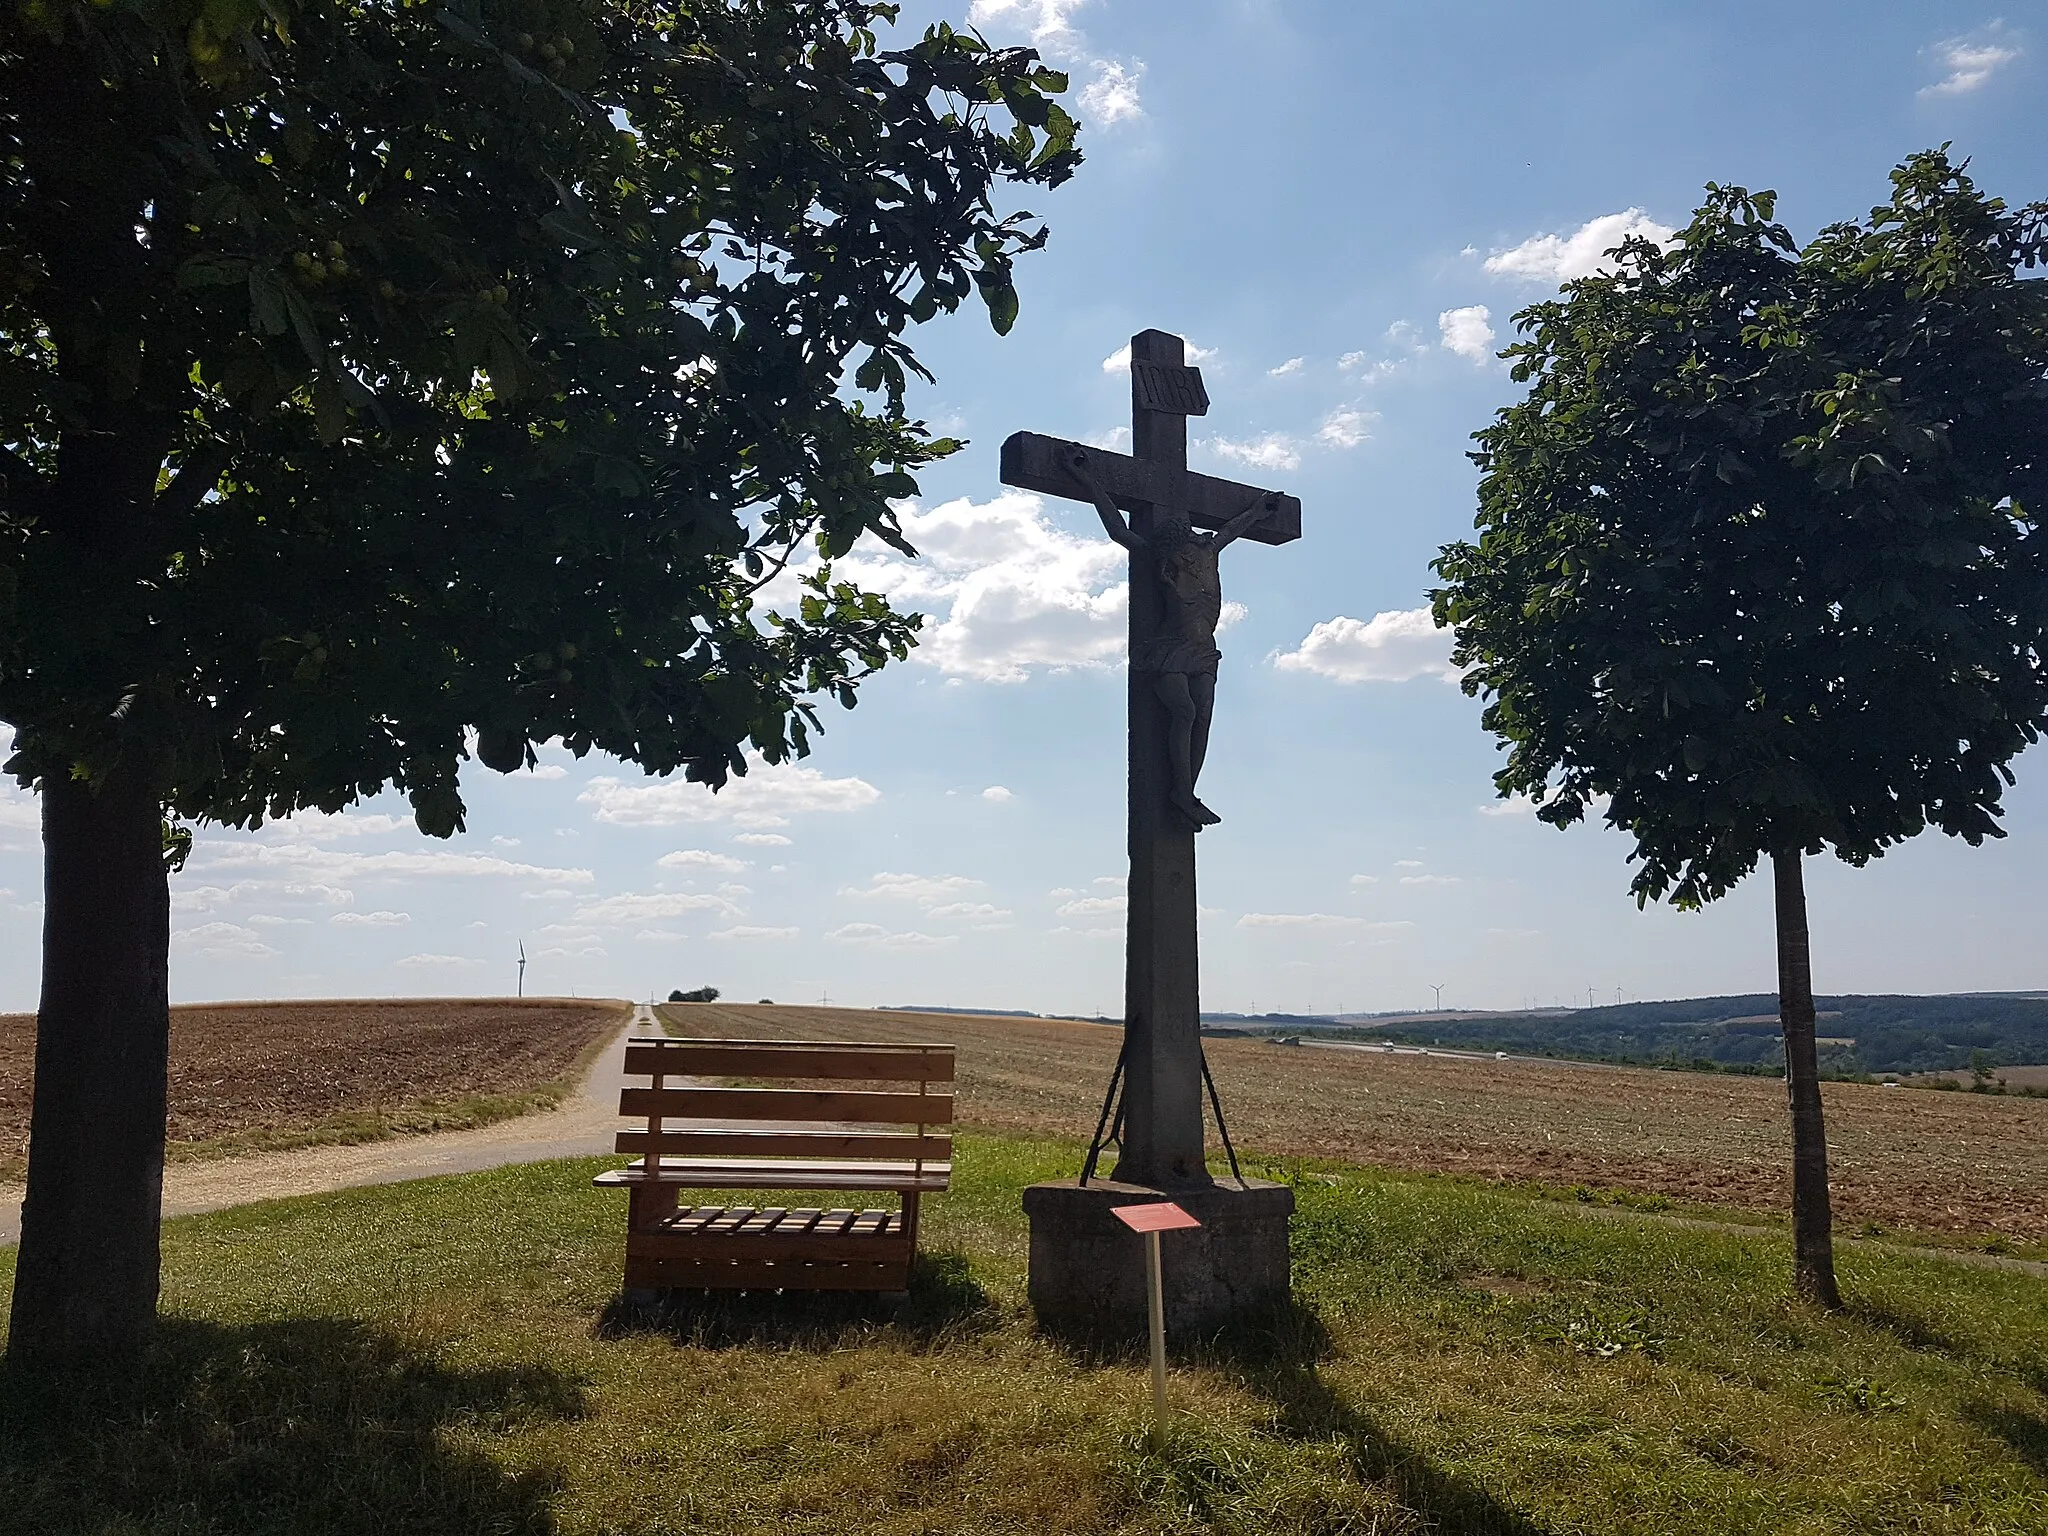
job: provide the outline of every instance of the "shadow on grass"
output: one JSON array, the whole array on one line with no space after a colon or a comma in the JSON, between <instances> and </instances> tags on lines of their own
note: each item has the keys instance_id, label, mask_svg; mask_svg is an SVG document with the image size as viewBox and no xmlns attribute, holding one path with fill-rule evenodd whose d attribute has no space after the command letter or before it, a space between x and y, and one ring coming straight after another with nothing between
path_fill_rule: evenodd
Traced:
<instances>
[{"instance_id":1,"label":"shadow on grass","mask_svg":"<svg viewBox=\"0 0 2048 1536\"><path fill-rule=\"evenodd\" d=\"M1212 1364L1278 1409L1278 1432L1296 1440L1338 1440L1345 1447L1358 1479L1386 1487L1403 1506L1424 1517L1430 1530L1445 1536L1547 1536L1547 1528L1505 1505L1470 1480L1443 1468L1422 1452L1393 1435L1368 1414L1349 1403L1320 1375L1319 1364L1333 1353L1332 1337L1311 1308L1293 1302L1283 1314L1264 1318L1211 1340Z\"/></svg>"},{"instance_id":2,"label":"shadow on grass","mask_svg":"<svg viewBox=\"0 0 2048 1536\"><path fill-rule=\"evenodd\" d=\"M2048 1481L2048 1416L2007 1405L1984 1403L1973 1403L1964 1406L1963 1415L1975 1425L2000 1439L2041 1478Z\"/></svg>"},{"instance_id":3,"label":"shadow on grass","mask_svg":"<svg viewBox=\"0 0 2048 1536\"><path fill-rule=\"evenodd\" d=\"M1294 1300L1279 1308L1249 1314L1220 1331L1170 1347L1180 1363L1216 1371L1277 1407L1279 1434L1294 1440L1342 1442L1358 1480L1383 1487L1441 1536L1548 1536L1547 1529L1496 1500L1477 1485L1441 1467L1344 1400L1320 1375L1318 1366L1334 1353L1334 1339L1314 1308ZM1040 1324L1040 1335L1083 1366L1143 1361L1148 1348L1144 1335L1131 1329L1096 1329ZM1202 1489L1192 1485L1182 1491L1197 1502ZM1200 1466L1192 1463L1186 1473L1200 1483Z\"/></svg>"},{"instance_id":4,"label":"shadow on grass","mask_svg":"<svg viewBox=\"0 0 2048 1536\"><path fill-rule=\"evenodd\" d=\"M2048 1397L2048 1362L2032 1358L2021 1359L1980 1348L1914 1315L1891 1307L1854 1301L1845 1308L1844 1316L1888 1333L1901 1344L1918 1352L1939 1355L1956 1362L1979 1367L1988 1366L2012 1377Z\"/></svg>"},{"instance_id":5,"label":"shadow on grass","mask_svg":"<svg viewBox=\"0 0 2048 1536\"><path fill-rule=\"evenodd\" d=\"M1003 1326L1002 1313L972 1277L965 1257L943 1253L920 1253L913 1262L908 1293L840 1291L736 1292L670 1291L650 1305L615 1296L600 1318L597 1332L602 1339L635 1334L662 1334L683 1347L718 1349L766 1347L813 1352L831 1351L863 1337L888 1337L927 1349L948 1340L982 1335Z\"/></svg>"},{"instance_id":6,"label":"shadow on grass","mask_svg":"<svg viewBox=\"0 0 2048 1536\"><path fill-rule=\"evenodd\" d=\"M1172 1359L1186 1365L1215 1368L1234 1374L1277 1360L1308 1363L1327 1358L1333 1346L1329 1333L1313 1308L1291 1301L1279 1307L1249 1311L1219 1330L1191 1337L1168 1331L1168 1350ZM1150 1356L1144 1318L1081 1319L1039 1317L1035 1328L1038 1335L1082 1368L1145 1362Z\"/></svg>"},{"instance_id":7,"label":"shadow on grass","mask_svg":"<svg viewBox=\"0 0 2048 1536\"><path fill-rule=\"evenodd\" d=\"M486 1457L447 1442L450 1427L489 1429L580 1417L585 1408L579 1383L539 1366L468 1370L443 1366L379 1331L348 1320L300 1320L236 1328L167 1318L140 1368L69 1377L42 1376L16 1369L0 1374L0 1520L8 1529L49 1533L91 1532L330 1533L406 1532L408 1536L469 1536L481 1532L543 1536L555 1528L547 1503L557 1481L547 1471L509 1473Z\"/></svg>"},{"instance_id":8,"label":"shadow on grass","mask_svg":"<svg viewBox=\"0 0 2048 1536\"><path fill-rule=\"evenodd\" d=\"M1936 1354L1957 1360L1976 1359L1978 1355L1967 1344L1924 1319L1890 1306L1852 1299L1844 1307L1841 1316L1889 1334L1902 1345L1917 1352Z\"/></svg>"}]
</instances>

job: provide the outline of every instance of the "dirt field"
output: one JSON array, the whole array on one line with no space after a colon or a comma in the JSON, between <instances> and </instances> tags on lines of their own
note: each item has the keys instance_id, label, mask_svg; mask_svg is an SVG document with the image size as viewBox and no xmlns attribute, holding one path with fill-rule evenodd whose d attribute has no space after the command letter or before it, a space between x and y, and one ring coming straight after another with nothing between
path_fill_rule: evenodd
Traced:
<instances>
[{"instance_id":1,"label":"dirt field","mask_svg":"<svg viewBox=\"0 0 2048 1536\"><path fill-rule=\"evenodd\" d=\"M1211 1039L1207 1049L1237 1144L1272 1155L1321 1157L1399 1168L1620 1188L1775 1214L1789 1204L1789 1135L1781 1083L1769 1079L1577 1065L1276 1047L1248 1040ZM1830 1083L1824 1086L1837 1221L2006 1236L2030 1243L2048 1238L2048 1100ZM952 1040L960 1047L959 1115L964 1123L993 1129L1088 1136L1119 1044L1114 1028L1058 1021L807 1008L703 1004L664 1006L678 1033L766 1038Z\"/></svg>"},{"instance_id":2,"label":"dirt field","mask_svg":"<svg viewBox=\"0 0 2048 1536\"><path fill-rule=\"evenodd\" d=\"M365 1139L394 1131L474 1125L537 1104L584 1052L624 1023L631 1006L618 1001L557 999L491 1000L424 999L245 1003L175 1007L172 1011L168 1125L174 1149L235 1137L253 1146L280 1145L304 1133L310 1139ZM18 1177L26 1154L33 1073L33 1015L0 1015L0 1178Z\"/></svg>"}]
</instances>

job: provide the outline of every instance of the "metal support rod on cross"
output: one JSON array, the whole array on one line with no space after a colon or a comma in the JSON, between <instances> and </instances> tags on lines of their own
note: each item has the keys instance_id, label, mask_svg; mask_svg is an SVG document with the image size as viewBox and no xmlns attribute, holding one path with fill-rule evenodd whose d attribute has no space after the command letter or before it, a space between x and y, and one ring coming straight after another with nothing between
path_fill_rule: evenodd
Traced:
<instances>
[{"instance_id":1,"label":"metal support rod on cross","mask_svg":"<svg viewBox=\"0 0 2048 1536\"><path fill-rule=\"evenodd\" d=\"M1092 504L1110 537L1130 551L1129 851L1122 1135L1115 1179L1160 1187L1209 1183L1203 1144L1205 1069L1200 1042L1195 833L1220 819L1194 793L1208 744L1220 655L1214 641L1222 606L1219 555L1236 539L1279 545L1300 537L1301 507L1293 496L1188 471L1186 417L1207 413L1209 401L1198 369L1187 366L1182 338L1148 330L1131 339L1133 454L1124 455L1034 433L1016 433L1002 445L1001 477L1008 485Z\"/></svg>"}]
</instances>

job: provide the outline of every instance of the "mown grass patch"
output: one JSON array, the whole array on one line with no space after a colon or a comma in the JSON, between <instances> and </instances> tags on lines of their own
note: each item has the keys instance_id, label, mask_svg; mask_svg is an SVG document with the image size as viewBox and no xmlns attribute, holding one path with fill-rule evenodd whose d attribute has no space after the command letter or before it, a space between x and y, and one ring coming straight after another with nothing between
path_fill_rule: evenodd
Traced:
<instances>
[{"instance_id":1,"label":"mown grass patch","mask_svg":"<svg viewBox=\"0 0 2048 1536\"><path fill-rule=\"evenodd\" d=\"M1073 1168L1071 1145L963 1136L956 1191L926 1204L927 1260L901 1307L846 1297L728 1299L641 1321L615 1307L623 1211L586 1182L600 1162L558 1163L229 1210L168 1225L162 1347L77 1413L18 1380L0 1389L0 1529L43 1532L667 1533L1178 1532L2048 1532L2048 1286L2030 1277L1845 1246L1840 1260L1850 1313L1828 1318L1789 1299L1781 1235L1696 1231L1456 1181L1297 1169L1297 1309L1222 1338L1178 1341L1178 1429L1165 1455L1147 1454L1144 1361L1078 1353L1034 1333L1024 1306L1023 1184Z\"/></svg>"}]
</instances>

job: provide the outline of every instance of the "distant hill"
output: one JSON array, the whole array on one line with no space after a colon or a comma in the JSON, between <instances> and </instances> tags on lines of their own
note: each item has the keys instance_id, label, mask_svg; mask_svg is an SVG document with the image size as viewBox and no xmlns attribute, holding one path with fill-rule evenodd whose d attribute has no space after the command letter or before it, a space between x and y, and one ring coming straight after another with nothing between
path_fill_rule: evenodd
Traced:
<instances>
[{"instance_id":1,"label":"distant hill","mask_svg":"<svg viewBox=\"0 0 2048 1536\"><path fill-rule=\"evenodd\" d=\"M1657 1064L1713 1064L1727 1068L1772 1070L1782 1065L1775 993L1621 1004L1574 1011L1395 1021L1366 1028L1373 1037L1408 1043ZM1968 1068L1979 1051L2000 1067L2048 1063L2048 993L2001 993L1936 996L1871 995L1817 997L1822 1069L1839 1074L1923 1072Z\"/></svg>"}]
</instances>

